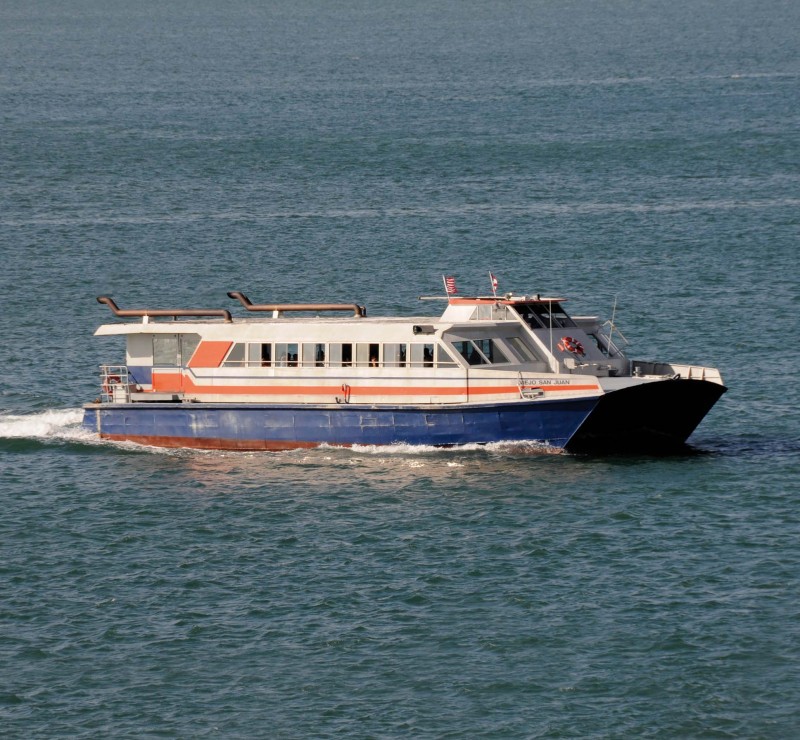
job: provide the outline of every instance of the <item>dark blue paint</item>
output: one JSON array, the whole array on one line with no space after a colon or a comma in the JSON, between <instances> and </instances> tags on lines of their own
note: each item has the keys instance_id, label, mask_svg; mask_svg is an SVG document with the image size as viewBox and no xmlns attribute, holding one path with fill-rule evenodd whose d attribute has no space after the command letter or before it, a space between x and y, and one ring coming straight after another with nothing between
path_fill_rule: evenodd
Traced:
<instances>
[{"instance_id":1,"label":"dark blue paint","mask_svg":"<svg viewBox=\"0 0 800 740\"><path fill-rule=\"evenodd\" d=\"M283 444L383 445L396 443L416 445L457 445L506 441L532 440L562 447L595 407L597 398L472 406L399 408L358 405L324 406L233 404L113 404L87 407L83 425L105 436L134 439L147 438L205 440L210 447L223 446L225 442L252 442L257 447L272 443Z\"/></svg>"}]
</instances>

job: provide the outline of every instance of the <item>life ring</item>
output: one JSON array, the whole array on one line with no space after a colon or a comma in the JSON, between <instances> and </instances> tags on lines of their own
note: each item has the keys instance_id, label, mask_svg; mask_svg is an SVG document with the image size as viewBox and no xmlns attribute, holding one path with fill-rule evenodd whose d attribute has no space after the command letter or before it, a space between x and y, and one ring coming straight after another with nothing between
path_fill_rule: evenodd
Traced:
<instances>
[{"instance_id":1,"label":"life ring","mask_svg":"<svg viewBox=\"0 0 800 740\"><path fill-rule=\"evenodd\" d=\"M572 337L566 336L561 338L558 346L561 351L565 351L582 356L585 356L585 351L581 342Z\"/></svg>"},{"instance_id":2,"label":"life ring","mask_svg":"<svg viewBox=\"0 0 800 740\"><path fill-rule=\"evenodd\" d=\"M104 380L102 386L103 393L110 396L113 395L113 387L121 383L121 378L117 375L107 375Z\"/></svg>"}]
</instances>

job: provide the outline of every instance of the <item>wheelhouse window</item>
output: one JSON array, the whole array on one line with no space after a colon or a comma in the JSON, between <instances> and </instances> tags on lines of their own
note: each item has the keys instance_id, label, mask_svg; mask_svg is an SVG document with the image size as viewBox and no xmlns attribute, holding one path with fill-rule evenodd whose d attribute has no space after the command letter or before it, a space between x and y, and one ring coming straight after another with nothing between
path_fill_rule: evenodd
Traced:
<instances>
[{"instance_id":1,"label":"wheelhouse window","mask_svg":"<svg viewBox=\"0 0 800 740\"><path fill-rule=\"evenodd\" d=\"M572 328L576 326L574 322L564 310L558 302L533 302L535 303L521 304L515 307L517 311L530 327L534 329L548 329L552 326L554 328Z\"/></svg>"},{"instance_id":2,"label":"wheelhouse window","mask_svg":"<svg viewBox=\"0 0 800 740\"><path fill-rule=\"evenodd\" d=\"M509 319L507 307L493 302L488 304L481 304L477 305L471 319L474 320L490 320L497 321Z\"/></svg>"}]
</instances>

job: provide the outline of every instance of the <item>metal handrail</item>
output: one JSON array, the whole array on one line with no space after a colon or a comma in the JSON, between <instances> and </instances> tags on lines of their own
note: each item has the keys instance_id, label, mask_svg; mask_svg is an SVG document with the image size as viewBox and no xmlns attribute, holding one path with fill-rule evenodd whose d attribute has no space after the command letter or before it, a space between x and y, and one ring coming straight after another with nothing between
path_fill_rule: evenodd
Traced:
<instances>
[{"instance_id":1,"label":"metal handrail","mask_svg":"<svg viewBox=\"0 0 800 740\"><path fill-rule=\"evenodd\" d=\"M120 309L115 302L110 296L97 296L97 302L108 306L115 316L122 318L135 317L171 317L175 319L179 317L190 317L219 316L223 318L226 323L232 323L232 318L230 312L226 309Z\"/></svg>"},{"instance_id":2,"label":"metal handrail","mask_svg":"<svg viewBox=\"0 0 800 740\"><path fill-rule=\"evenodd\" d=\"M101 401L105 403L126 403L130 402L130 377L127 365L100 365L101 391Z\"/></svg>"},{"instance_id":3,"label":"metal handrail","mask_svg":"<svg viewBox=\"0 0 800 740\"><path fill-rule=\"evenodd\" d=\"M345 311L352 312L355 317L362 318L366 316L366 308L356 303L348 304L253 304L248 297L239 291L230 291L227 295L231 298L240 302L248 311L257 312L265 312L269 311L281 314L286 311L301 312L305 311L328 312Z\"/></svg>"}]
</instances>

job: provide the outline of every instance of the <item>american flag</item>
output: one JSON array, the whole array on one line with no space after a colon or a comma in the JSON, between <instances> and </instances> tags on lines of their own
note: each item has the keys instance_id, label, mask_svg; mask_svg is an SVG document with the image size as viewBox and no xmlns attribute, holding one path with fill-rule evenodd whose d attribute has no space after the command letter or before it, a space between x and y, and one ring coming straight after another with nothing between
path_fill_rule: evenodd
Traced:
<instances>
[{"instance_id":1,"label":"american flag","mask_svg":"<svg viewBox=\"0 0 800 740\"><path fill-rule=\"evenodd\" d=\"M444 279L446 291L448 295L455 294L457 293L456 281L454 276L446 276Z\"/></svg>"},{"instance_id":2,"label":"american flag","mask_svg":"<svg viewBox=\"0 0 800 740\"><path fill-rule=\"evenodd\" d=\"M498 286L498 281L496 277L493 273L489 273L493 294L497 294L496 293Z\"/></svg>"}]
</instances>

